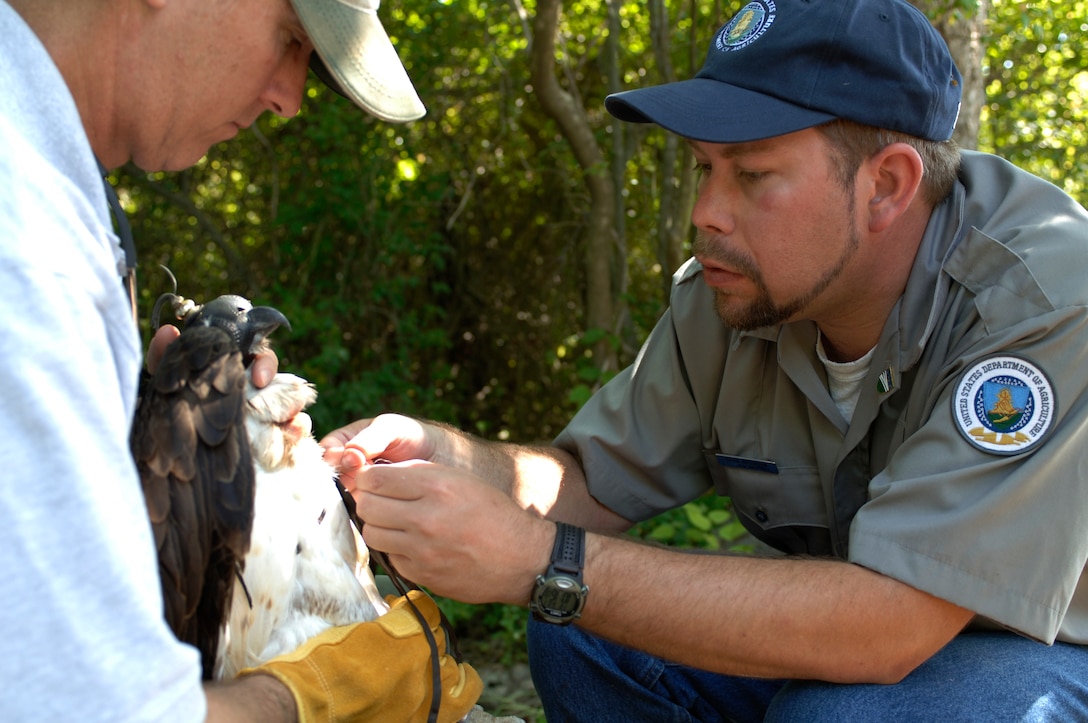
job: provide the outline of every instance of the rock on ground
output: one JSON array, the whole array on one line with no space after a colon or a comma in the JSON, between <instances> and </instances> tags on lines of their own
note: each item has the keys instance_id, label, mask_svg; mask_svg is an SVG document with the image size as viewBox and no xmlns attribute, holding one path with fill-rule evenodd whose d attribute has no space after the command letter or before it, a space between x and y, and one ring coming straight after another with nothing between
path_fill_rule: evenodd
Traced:
<instances>
[{"instance_id":1,"label":"rock on ground","mask_svg":"<svg viewBox=\"0 0 1088 723\"><path fill-rule=\"evenodd\" d=\"M525 723L524 719L513 716L496 717L485 711L481 706L477 705L463 720L464 723Z\"/></svg>"}]
</instances>

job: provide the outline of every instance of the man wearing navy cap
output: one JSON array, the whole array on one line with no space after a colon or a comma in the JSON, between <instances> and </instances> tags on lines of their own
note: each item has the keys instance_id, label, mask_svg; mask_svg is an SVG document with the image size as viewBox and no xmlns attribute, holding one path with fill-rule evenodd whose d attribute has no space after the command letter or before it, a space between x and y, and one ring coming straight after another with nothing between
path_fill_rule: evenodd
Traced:
<instances>
[{"instance_id":1,"label":"man wearing navy cap","mask_svg":"<svg viewBox=\"0 0 1088 723\"><path fill-rule=\"evenodd\" d=\"M339 460L375 546L393 554L404 574L446 596L530 605L529 647L534 681L551 721L757 721L1088 720L1088 490L1088 290L1078 266L1088 253L1088 213L1060 190L991 155L958 151L950 140L960 104L960 77L940 37L917 9L898 0L752 0L714 35L704 65L694 79L612 95L605 106L621 120L656 124L687 139L702 174L692 218L698 232L691 260L675 273L669 306L634 362L591 399L549 448L487 443L443 427L391 415L352 424L323 441ZM615 534L711 491L728 496L747 530L777 552L764 558L695 554L638 544Z\"/></svg>"}]
</instances>

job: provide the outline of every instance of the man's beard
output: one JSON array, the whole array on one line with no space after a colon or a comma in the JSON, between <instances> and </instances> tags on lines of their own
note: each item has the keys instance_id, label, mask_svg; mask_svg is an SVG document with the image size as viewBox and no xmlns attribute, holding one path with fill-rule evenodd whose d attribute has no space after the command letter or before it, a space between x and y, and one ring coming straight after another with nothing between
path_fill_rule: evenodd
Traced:
<instances>
[{"instance_id":1,"label":"man's beard","mask_svg":"<svg viewBox=\"0 0 1088 723\"><path fill-rule=\"evenodd\" d=\"M731 248L714 242L713 238L699 231L692 248L693 255L717 261L752 281L757 289L757 296L752 302L740 308L736 308L732 294L713 288L717 314L727 326L742 331L748 331L783 323L797 315L827 288L842 272L860 245L860 239L854 219L850 217L848 244L834 266L829 269L805 291L779 304L774 301L759 269L751 258L740 254Z\"/></svg>"}]
</instances>

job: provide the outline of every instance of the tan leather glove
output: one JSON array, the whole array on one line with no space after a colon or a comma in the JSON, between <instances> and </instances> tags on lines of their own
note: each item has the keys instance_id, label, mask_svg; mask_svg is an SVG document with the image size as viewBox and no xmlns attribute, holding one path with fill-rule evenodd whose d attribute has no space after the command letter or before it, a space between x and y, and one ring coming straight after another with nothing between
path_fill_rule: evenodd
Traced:
<instances>
[{"instance_id":1,"label":"tan leather glove","mask_svg":"<svg viewBox=\"0 0 1088 723\"><path fill-rule=\"evenodd\" d=\"M383 723L425 723L430 712L432 680L431 650L418 619L403 596L392 600L390 611L373 621L332 628L314 637L292 652L278 657L260 666L243 670L239 675L268 674L274 676L292 691L302 723L333 721L379 721ZM466 663L459 664L446 653L446 636L440 625L440 613L434 601L421 591L413 590L408 593L428 622L438 646L442 687L438 719L440 723L454 723L471 711L482 690L482 682L476 671Z\"/></svg>"}]
</instances>

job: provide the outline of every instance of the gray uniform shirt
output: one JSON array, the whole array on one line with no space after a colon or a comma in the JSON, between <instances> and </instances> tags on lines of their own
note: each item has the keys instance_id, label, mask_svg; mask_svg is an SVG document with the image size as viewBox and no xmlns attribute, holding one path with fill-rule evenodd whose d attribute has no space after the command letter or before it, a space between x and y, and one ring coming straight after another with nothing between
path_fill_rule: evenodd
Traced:
<instances>
[{"instance_id":1,"label":"gray uniform shirt","mask_svg":"<svg viewBox=\"0 0 1088 723\"><path fill-rule=\"evenodd\" d=\"M675 274L670 305L633 363L588 402L555 441L581 460L592 496L629 520L644 520L713 490L731 498L743 524L760 539L789 554L836 555L970 609L998 624L1040 640L1088 643L1088 583L1080 587L1088 552L1088 283L1082 268L1088 256L1088 213L1059 189L993 156L965 151L959 185L931 217L904 293L887 320L851 421L843 419L829 393L825 370L816 355L817 329L805 321L744 333L727 328L715 313L712 292L701 280L701 266L692 259Z\"/></svg>"}]
</instances>

